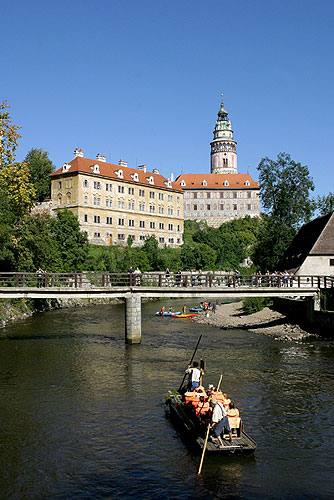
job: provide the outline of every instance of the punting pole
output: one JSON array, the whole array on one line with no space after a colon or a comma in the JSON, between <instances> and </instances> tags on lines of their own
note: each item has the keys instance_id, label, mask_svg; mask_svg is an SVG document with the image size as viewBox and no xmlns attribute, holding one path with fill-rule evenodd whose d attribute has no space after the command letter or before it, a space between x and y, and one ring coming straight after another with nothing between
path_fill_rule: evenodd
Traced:
<instances>
[{"instance_id":1,"label":"punting pole","mask_svg":"<svg viewBox=\"0 0 334 500\"><path fill-rule=\"evenodd\" d=\"M191 366L191 362L192 363L198 348L200 341L202 337L202 333L199 338L195 349L191 359L189 363ZM184 381L186 377L186 373L185 373L182 381L178 391L180 392L182 388Z\"/></svg>"},{"instance_id":2,"label":"punting pole","mask_svg":"<svg viewBox=\"0 0 334 500\"><path fill-rule=\"evenodd\" d=\"M198 472L198 475L202 474L201 473L203 462L204 461L204 457L207 446L208 439L209 435L210 428L210 424L209 423L207 430L206 437L203 449L201 460Z\"/></svg>"},{"instance_id":3,"label":"punting pole","mask_svg":"<svg viewBox=\"0 0 334 500\"><path fill-rule=\"evenodd\" d=\"M216 391L217 389L217 393L219 391L220 385L222 381L223 376L221 373L218 385Z\"/></svg>"}]
</instances>

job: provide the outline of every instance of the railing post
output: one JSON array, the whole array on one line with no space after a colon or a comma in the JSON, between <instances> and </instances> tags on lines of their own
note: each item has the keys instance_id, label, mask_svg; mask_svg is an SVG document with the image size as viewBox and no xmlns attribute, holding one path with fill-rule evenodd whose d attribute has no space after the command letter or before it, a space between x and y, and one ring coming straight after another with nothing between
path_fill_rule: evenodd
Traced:
<instances>
[{"instance_id":1,"label":"railing post","mask_svg":"<svg viewBox=\"0 0 334 500\"><path fill-rule=\"evenodd\" d=\"M184 278L184 287L187 287L188 283L188 275L186 274Z\"/></svg>"},{"instance_id":2,"label":"railing post","mask_svg":"<svg viewBox=\"0 0 334 500\"><path fill-rule=\"evenodd\" d=\"M22 277L22 285L24 288L25 284L25 274L23 274Z\"/></svg>"},{"instance_id":3,"label":"railing post","mask_svg":"<svg viewBox=\"0 0 334 500\"><path fill-rule=\"evenodd\" d=\"M106 286L105 285L105 275L103 272L102 277L102 287Z\"/></svg>"},{"instance_id":4,"label":"railing post","mask_svg":"<svg viewBox=\"0 0 334 500\"><path fill-rule=\"evenodd\" d=\"M318 288L321 288L321 280L319 276L318 277Z\"/></svg>"},{"instance_id":5,"label":"railing post","mask_svg":"<svg viewBox=\"0 0 334 500\"><path fill-rule=\"evenodd\" d=\"M327 288L327 278L328 277L324 276L324 288Z\"/></svg>"},{"instance_id":6,"label":"railing post","mask_svg":"<svg viewBox=\"0 0 334 500\"><path fill-rule=\"evenodd\" d=\"M300 276L298 276L298 288L300 288Z\"/></svg>"},{"instance_id":7,"label":"railing post","mask_svg":"<svg viewBox=\"0 0 334 500\"><path fill-rule=\"evenodd\" d=\"M159 274L159 287L162 287L162 274Z\"/></svg>"},{"instance_id":8,"label":"railing post","mask_svg":"<svg viewBox=\"0 0 334 500\"><path fill-rule=\"evenodd\" d=\"M212 277L212 276L210 273L209 278L209 286L211 289L212 285L212 280L213 282Z\"/></svg>"},{"instance_id":9,"label":"railing post","mask_svg":"<svg viewBox=\"0 0 334 500\"><path fill-rule=\"evenodd\" d=\"M236 278L234 274L233 277L233 287L236 288Z\"/></svg>"},{"instance_id":10,"label":"railing post","mask_svg":"<svg viewBox=\"0 0 334 500\"><path fill-rule=\"evenodd\" d=\"M19 287L19 275L20 274L16 273L16 287Z\"/></svg>"},{"instance_id":11,"label":"railing post","mask_svg":"<svg viewBox=\"0 0 334 500\"><path fill-rule=\"evenodd\" d=\"M48 275L49 274L45 273L44 280L44 287L47 287L48 285Z\"/></svg>"},{"instance_id":12,"label":"railing post","mask_svg":"<svg viewBox=\"0 0 334 500\"><path fill-rule=\"evenodd\" d=\"M76 289L78 284L77 279L77 274L75 271L74 278L74 285Z\"/></svg>"}]
</instances>

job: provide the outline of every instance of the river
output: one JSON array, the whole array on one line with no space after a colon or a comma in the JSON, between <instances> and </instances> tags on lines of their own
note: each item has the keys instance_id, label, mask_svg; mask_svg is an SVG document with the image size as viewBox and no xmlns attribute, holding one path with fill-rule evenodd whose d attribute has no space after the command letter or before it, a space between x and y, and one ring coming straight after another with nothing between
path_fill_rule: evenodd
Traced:
<instances>
[{"instance_id":1,"label":"river","mask_svg":"<svg viewBox=\"0 0 334 500\"><path fill-rule=\"evenodd\" d=\"M186 320L154 317L161 303L146 303L142 309L142 345L124 345L124 310L122 304L59 310L36 315L0 330L0 410L1 427L0 450L0 500L75 499L255 499L332 499L334 492L334 428L334 342L314 338L300 343L276 341L272 338L242 330L221 330ZM246 431L257 441L258 447L253 457L205 458L202 474L197 476L199 457L192 455L164 414L162 398L169 389L178 387L200 334L204 334L198 352L207 362L204 384L217 383L223 373L223 390L231 396L243 417ZM178 310L183 303L174 300L173 307Z\"/></svg>"}]
</instances>

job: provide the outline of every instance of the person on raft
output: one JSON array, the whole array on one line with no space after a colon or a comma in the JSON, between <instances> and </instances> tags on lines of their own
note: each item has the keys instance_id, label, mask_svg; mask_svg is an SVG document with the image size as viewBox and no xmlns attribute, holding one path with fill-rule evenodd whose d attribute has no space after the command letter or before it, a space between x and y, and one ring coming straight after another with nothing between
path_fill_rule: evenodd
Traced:
<instances>
[{"instance_id":1,"label":"person on raft","mask_svg":"<svg viewBox=\"0 0 334 500\"><path fill-rule=\"evenodd\" d=\"M186 372L189 375L188 382L187 390L190 391L194 390L199 386L201 374L201 370L198 367L198 362L194 361L193 363L193 367L190 366L192 365L188 365Z\"/></svg>"},{"instance_id":2,"label":"person on raft","mask_svg":"<svg viewBox=\"0 0 334 500\"><path fill-rule=\"evenodd\" d=\"M232 435L227 414L228 412L224 405L219 402L217 402L216 398L211 398L210 404L213 410L212 413L212 418L211 429L213 430L213 434L218 440L219 444L219 448L224 448L224 445L221 436L224 430L224 426L226 428L229 434L229 439L231 443L232 439Z\"/></svg>"}]
</instances>

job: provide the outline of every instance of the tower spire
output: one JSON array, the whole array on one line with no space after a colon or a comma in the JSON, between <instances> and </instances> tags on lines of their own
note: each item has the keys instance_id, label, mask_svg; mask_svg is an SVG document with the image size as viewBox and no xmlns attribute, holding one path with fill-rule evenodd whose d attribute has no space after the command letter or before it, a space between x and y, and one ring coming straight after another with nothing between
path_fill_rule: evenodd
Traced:
<instances>
[{"instance_id":1,"label":"tower spire","mask_svg":"<svg viewBox=\"0 0 334 500\"><path fill-rule=\"evenodd\" d=\"M233 138L233 132L231 127L231 123L228 117L228 111L224 108L223 97L223 93L221 93L221 105L219 110L214 133L214 138L211 144L211 173L237 173L237 162L236 143Z\"/></svg>"}]
</instances>

